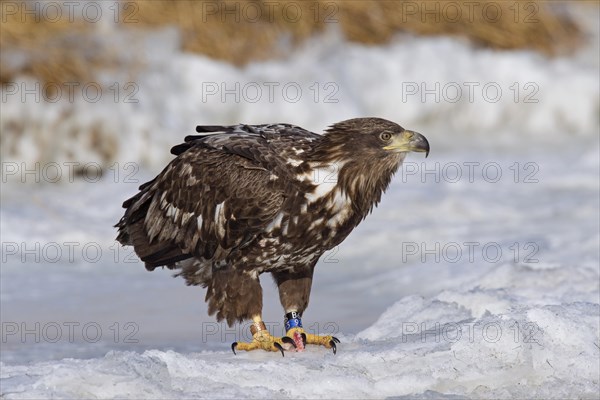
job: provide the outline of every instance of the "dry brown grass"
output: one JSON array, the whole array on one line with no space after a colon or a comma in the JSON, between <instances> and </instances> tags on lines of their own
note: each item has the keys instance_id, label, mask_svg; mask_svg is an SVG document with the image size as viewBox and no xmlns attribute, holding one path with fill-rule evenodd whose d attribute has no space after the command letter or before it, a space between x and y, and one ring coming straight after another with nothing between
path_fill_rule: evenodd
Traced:
<instances>
[{"instance_id":1,"label":"dry brown grass","mask_svg":"<svg viewBox=\"0 0 600 400\"><path fill-rule=\"evenodd\" d=\"M91 35L92 30L90 26L81 20L70 21L66 18L51 22L42 18L37 19L31 16L23 18L20 14L14 15L2 15L2 24L0 30L0 53L2 57L0 64L0 82L5 83L11 81L18 73L38 78L44 82L67 82L91 77L92 66L101 67L111 63L111 59L101 52L89 51L94 41ZM4 4L14 2L2 1L0 4L4 12Z\"/></svg>"},{"instance_id":2,"label":"dry brown grass","mask_svg":"<svg viewBox=\"0 0 600 400\"><path fill-rule=\"evenodd\" d=\"M250 61L267 59L280 56L310 36L321 31L325 24L308 16L315 2L303 2L286 0L279 2L280 6L271 8L263 1L224 1L220 2L210 1L206 2L192 1L138 1L139 9L139 26L152 26L175 25L179 27L182 33L184 50L204 54L214 58L231 62L237 65L242 65ZM283 10L286 4L292 4L286 9L291 17L294 10L300 9L303 17L298 20L286 18ZM290 41L290 46L278 45L282 39ZM226 11L231 9L232 13Z\"/></svg>"},{"instance_id":3,"label":"dry brown grass","mask_svg":"<svg viewBox=\"0 0 600 400\"><path fill-rule=\"evenodd\" d=\"M519 15L515 14L515 2L481 0L476 2L452 1L312 1L279 0L275 2L255 1L194 1L136 0L125 4L129 7L121 13L121 27L154 29L161 26L174 25L181 30L184 50L202 54L239 65L252 61L279 57L289 52L298 44L329 27L337 28L351 41L366 44L386 44L397 32L407 32L419 35L458 35L467 37L481 46L499 49L516 49L529 48L551 55L574 48L579 38L579 30L568 14L556 12L557 4L536 0L518 4ZM18 74L28 74L45 81L61 82L89 79L95 69L115 64L109 47L102 48L94 41L98 36L95 27L80 20L72 22L65 18L57 21L29 18L24 22L18 15L3 15L0 39L1 62L0 79L3 83L10 81ZM25 61L17 64L6 62L14 51L26 54ZM426 12L436 7L439 12L432 14ZM303 17L295 18L299 9ZM496 17L498 9L502 16Z\"/></svg>"},{"instance_id":4,"label":"dry brown grass","mask_svg":"<svg viewBox=\"0 0 600 400\"><path fill-rule=\"evenodd\" d=\"M236 1L209 2L169 1L139 1L139 24L152 26L170 24L179 26L184 34L184 46L186 50L201 53L240 65L251 60L269 58L282 52L277 43L283 35L289 37L293 43L298 43L329 25L337 26L350 41L366 44L382 44L390 40L393 35L399 32L408 32L420 35L463 35L483 46L502 49L531 48L551 55L573 46L578 36L577 25L566 15L558 15L548 2L534 1L521 3L515 8L515 2L486 0L477 2L453 1L340 1L334 2L325 0L313 1L281 0L277 2L278 6L268 6L269 2L257 1L248 2ZM302 18L295 20L296 10L301 10ZM254 10L260 10L260 18L254 18ZM239 23L235 23L235 16L241 17ZM435 15L427 12L437 8Z\"/></svg>"},{"instance_id":5,"label":"dry brown grass","mask_svg":"<svg viewBox=\"0 0 600 400\"><path fill-rule=\"evenodd\" d=\"M422 35L460 35L465 36L482 46L498 49L516 49L529 48L551 55L564 51L574 45L579 33L577 26L567 15L558 15L551 3L541 1L516 3L512 1L479 1L475 2L437 1L414 2L384 1L375 3L355 1L340 7L342 28L347 38L354 41L364 43L385 43L395 33L401 31ZM437 4L439 12L433 15L427 12L435 9ZM352 23L362 19L362 24Z\"/></svg>"}]
</instances>

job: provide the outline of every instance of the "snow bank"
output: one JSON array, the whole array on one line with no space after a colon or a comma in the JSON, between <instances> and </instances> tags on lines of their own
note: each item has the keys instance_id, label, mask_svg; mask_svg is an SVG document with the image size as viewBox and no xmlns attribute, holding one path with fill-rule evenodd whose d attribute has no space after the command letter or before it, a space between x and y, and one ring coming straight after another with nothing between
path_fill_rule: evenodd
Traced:
<instances>
[{"instance_id":1,"label":"snow bank","mask_svg":"<svg viewBox=\"0 0 600 400\"><path fill-rule=\"evenodd\" d=\"M596 268L578 269L576 274L562 269L503 264L492 270L479 281L462 289L445 291L433 297L408 296L393 305L370 327L354 337L343 336L337 356L325 349L311 347L303 353L287 353L284 359L274 353L256 352L233 355L229 350L186 354L172 351L149 350L142 353L113 351L100 358L85 360L66 359L18 366L2 365L2 396L7 399L44 398L359 398L377 398L407 396L419 398L569 398L597 398L599 387L599 330L600 306L596 302L598 274ZM583 297L581 301L565 302L560 294L541 301L535 294L542 290L548 281L554 281L557 286L577 286Z\"/></svg>"}]
</instances>

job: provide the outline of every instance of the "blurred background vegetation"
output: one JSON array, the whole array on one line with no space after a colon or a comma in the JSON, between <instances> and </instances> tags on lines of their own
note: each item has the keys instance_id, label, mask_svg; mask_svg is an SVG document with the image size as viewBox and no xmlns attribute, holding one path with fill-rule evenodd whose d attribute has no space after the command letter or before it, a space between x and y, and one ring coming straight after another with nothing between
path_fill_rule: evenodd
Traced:
<instances>
[{"instance_id":1,"label":"blurred background vegetation","mask_svg":"<svg viewBox=\"0 0 600 400\"><path fill-rule=\"evenodd\" d=\"M309 38L319 34L330 26L340 30L348 41L371 45L388 43L395 34L402 32L418 35L448 35L465 37L480 46L496 49L532 49L551 56L567 54L577 48L581 38L577 25L562 4L538 0L523 2L482 0L477 2L435 1L416 2L394 1L306 1L278 0L276 10L271 1L198 1L136 0L110 4L111 12L119 16L114 23L125 29L150 30L167 26L176 26L181 33L183 51L201 54L241 66L250 62L282 57ZM2 20L0 40L0 81L4 84L21 75L31 76L43 82L60 82L92 79L95 70L119 65L119 58L110 45L100 40L105 25L86 22L81 18L70 20L66 15L57 19L54 10L46 10L36 17L13 11L15 7L35 8L22 2L2 0ZM598 2L590 2L590 6L597 7Z\"/></svg>"}]
</instances>

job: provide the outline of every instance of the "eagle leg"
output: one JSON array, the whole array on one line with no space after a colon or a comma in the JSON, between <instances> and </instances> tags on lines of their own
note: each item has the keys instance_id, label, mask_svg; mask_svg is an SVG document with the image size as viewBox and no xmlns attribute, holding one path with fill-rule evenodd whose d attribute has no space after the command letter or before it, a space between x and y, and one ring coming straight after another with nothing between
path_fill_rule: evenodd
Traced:
<instances>
[{"instance_id":1,"label":"eagle leg","mask_svg":"<svg viewBox=\"0 0 600 400\"><path fill-rule=\"evenodd\" d=\"M284 357L284 349L289 350L296 347L293 340L287 337L280 338L271 336L264 323L259 316L253 318L254 322L250 328L253 337L252 341L248 343L244 342L234 342L231 347L235 355L237 350L250 351L260 349L268 351L279 351Z\"/></svg>"}]
</instances>

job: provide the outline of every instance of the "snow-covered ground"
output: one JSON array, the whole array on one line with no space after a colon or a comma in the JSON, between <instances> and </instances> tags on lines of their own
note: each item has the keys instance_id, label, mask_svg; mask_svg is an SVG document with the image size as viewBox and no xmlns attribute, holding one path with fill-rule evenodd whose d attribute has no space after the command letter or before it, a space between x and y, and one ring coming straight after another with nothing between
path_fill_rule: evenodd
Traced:
<instances>
[{"instance_id":1,"label":"snow-covered ground","mask_svg":"<svg viewBox=\"0 0 600 400\"><path fill-rule=\"evenodd\" d=\"M0 389L2 398L404 398L598 398L600 387L600 228L598 48L593 45L574 58L549 60L527 52L490 52L450 39L399 38L394 44L375 48L341 45L335 34L285 60L260 63L241 69L173 50L177 39L167 31L151 42L158 50L138 82L140 103L79 102L70 118L60 117L66 105L4 100L1 118L3 147L1 227L2 236ZM249 337L245 327L228 328L207 316L203 289L186 286L167 271L146 272L130 252L115 245L113 225L121 215L120 204L169 159L168 149L199 124L287 121L317 130L343 118L366 115L384 116L427 135L433 149L428 159L411 154L377 210L337 249L325 255L316 269L311 303L302 321L309 330L333 333L342 340L336 356L326 349L311 347L303 353L230 353L230 342ZM299 84L304 94L296 104L276 94L272 104L264 95L257 103L204 93L215 82L228 85L272 82ZM98 181L92 176L69 180L66 161L106 163L84 139L100 120L100 136L114 165ZM454 82L465 91L470 82L499 85L503 94L497 103L481 97L449 101ZM264 276L265 319L274 334L282 334L282 317L276 290ZM424 83L430 88L440 81L440 102L407 93ZM11 136L14 122L27 125L27 137ZM22 160L29 170L39 161L39 185L33 173L24 175ZM60 183L51 183L56 174L48 162L56 162L63 175ZM534 103L523 102L537 87ZM324 101L335 89L337 103ZM516 82L520 92L516 102L512 87Z\"/></svg>"}]
</instances>

